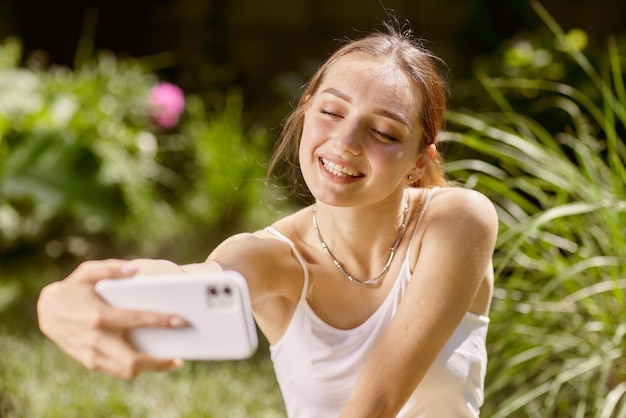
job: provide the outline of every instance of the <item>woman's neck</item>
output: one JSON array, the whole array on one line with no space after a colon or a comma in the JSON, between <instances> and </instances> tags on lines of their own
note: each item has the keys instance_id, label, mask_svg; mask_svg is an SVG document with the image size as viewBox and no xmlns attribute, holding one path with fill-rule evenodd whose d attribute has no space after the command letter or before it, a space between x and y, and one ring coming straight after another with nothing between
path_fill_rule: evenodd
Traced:
<instances>
[{"instance_id":1,"label":"woman's neck","mask_svg":"<svg viewBox=\"0 0 626 418\"><path fill-rule=\"evenodd\" d=\"M352 207L335 207L326 205L320 202L316 203L315 219L319 232L318 237L321 248L326 245L331 254L331 258L336 260L352 275L367 280L380 274L388 259L392 247L400 240L409 217L406 197L403 193L398 195L372 205ZM404 221L405 227L401 227Z\"/></svg>"}]
</instances>

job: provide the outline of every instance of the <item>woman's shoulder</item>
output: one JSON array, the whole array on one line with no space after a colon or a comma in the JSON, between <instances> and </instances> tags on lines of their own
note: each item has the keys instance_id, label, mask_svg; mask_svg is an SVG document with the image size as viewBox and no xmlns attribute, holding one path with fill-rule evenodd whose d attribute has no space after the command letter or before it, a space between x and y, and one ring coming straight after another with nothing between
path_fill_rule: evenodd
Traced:
<instances>
[{"instance_id":1,"label":"woman's shoulder","mask_svg":"<svg viewBox=\"0 0 626 418\"><path fill-rule=\"evenodd\" d=\"M442 222L454 224L461 223L469 223L478 228L497 229L497 213L494 205L488 197L476 190L453 186L435 189L426 214L429 222Z\"/></svg>"},{"instance_id":2,"label":"woman's shoulder","mask_svg":"<svg viewBox=\"0 0 626 418\"><path fill-rule=\"evenodd\" d=\"M296 211L286 216L281 218L272 224L270 227L256 233L263 236L272 235L275 239L277 236L276 232L281 236L288 239L296 248L302 248L311 230L312 222L312 217L311 206L307 206ZM268 229L271 229L273 233L269 233Z\"/></svg>"},{"instance_id":3,"label":"woman's shoulder","mask_svg":"<svg viewBox=\"0 0 626 418\"><path fill-rule=\"evenodd\" d=\"M293 246L289 244L300 242L304 230L303 223L305 209L299 211L284 217L272 224L270 228L265 228L252 232L240 233L232 236L223 241L208 257L217 261L221 264L236 265L251 265L256 269L265 267L271 270L279 267L281 262L292 259Z\"/></svg>"},{"instance_id":4,"label":"woman's shoulder","mask_svg":"<svg viewBox=\"0 0 626 418\"><path fill-rule=\"evenodd\" d=\"M216 247L209 257L209 259L214 259L221 264L239 264L243 261L248 264L258 264L279 257L283 253L289 249L288 245L266 230L263 229L253 232L240 233L229 237Z\"/></svg>"},{"instance_id":5,"label":"woman's shoulder","mask_svg":"<svg viewBox=\"0 0 626 418\"><path fill-rule=\"evenodd\" d=\"M448 203L455 203L460 205L473 206L479 205L480 206L488 206L493 207L493 205L489 198L479 191L458 186L449 186L436 189L433 196Z\"/></svg>"},{"instance_id":6,"label":"woman's shoulder","mask_svg":"<svg viewBox=\"0 0 626 418\"><path fill-rule=\"evenodd\" d=\"M216 262L223 270L235 270L242 274L246 279L248 283L252 300L255 307L259 300L266 300L270 296L281 296L296 300L301 288L301 281L292 279L302 276L302 267L294 255L292 247L282 239L265 230L259 230L251 233L243 233L232 236L221 243L209 256L207 260Z\"/></svg>"}]
</instances>

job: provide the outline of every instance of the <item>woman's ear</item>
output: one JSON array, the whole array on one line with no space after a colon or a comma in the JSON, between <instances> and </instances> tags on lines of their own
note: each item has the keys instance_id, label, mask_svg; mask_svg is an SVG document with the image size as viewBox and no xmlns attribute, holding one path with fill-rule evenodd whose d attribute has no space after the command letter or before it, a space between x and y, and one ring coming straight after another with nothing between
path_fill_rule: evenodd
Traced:
<instances>
[{"instance_id":1,"label":"woman's ear","mask_svg":"<svg viewBox=\"0 0 626 418\"><path fill-rule=\"evenodd\" d=\"M415 185L422 177L425 171L424 156L420 155L417 160L416 164L407 175L404 181L409 185Z\"/></svg>"},{"instance_id":2,"label":"woman's ear","mask_svg":"<svg viewBox=\"0 0 626 418\"><path fill-rule=\"evenodd\" d=\"M427 166L428 162L425 161L425 154L427 155L429 160L433 160L435 156L436 152L436 146L433 144L431 144L426 147L425 153L421 153L418 158L415 166L408 174L405 181L408 185L413 185L419 181L423 176Z\"/></svg>"}]
</instances>

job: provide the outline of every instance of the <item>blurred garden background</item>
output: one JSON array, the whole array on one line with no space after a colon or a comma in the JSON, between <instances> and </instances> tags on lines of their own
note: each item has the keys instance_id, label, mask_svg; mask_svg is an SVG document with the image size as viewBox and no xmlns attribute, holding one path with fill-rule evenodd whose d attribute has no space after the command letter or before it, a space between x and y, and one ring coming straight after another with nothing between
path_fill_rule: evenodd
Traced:
<instances>
[{"instance_id":1,"label":"blurred garden background","mask_svg":"<svg viewBox=\"0 0 626 418\"><path fill-rule=\"evenodd\" d=\"M165 257L181 263L202 261L216 242L235 232L253 230L304 203L283 191L279 182L265 189L265 169L280 123L314 69L335 49L338 41L378 27L387 7L410 21L416 33L428 39L427 46L448 63L451 94L448 126L442 137L449 178L489 195L500 215L500 235L494 259L497 276L488 346L490 358L483 417L626 417L626 187L626 2L619 0L470 1L406 0L271 0L183 0L87 1L3 0L0 4L0 417L285 417L265 342L251 362L191 363L178 372L141 376L132 382L123 382L83 369L39 334L34 307L41 286L63 277L83 259L111 257Z\"/></svg>"}]
</instances>

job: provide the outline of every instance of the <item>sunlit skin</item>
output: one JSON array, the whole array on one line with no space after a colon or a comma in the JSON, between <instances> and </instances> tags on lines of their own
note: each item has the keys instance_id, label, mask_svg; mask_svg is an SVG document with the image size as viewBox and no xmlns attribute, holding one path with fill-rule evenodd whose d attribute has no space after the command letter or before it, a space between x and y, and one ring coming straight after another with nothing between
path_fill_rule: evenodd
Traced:
<instances>
[{"instance_id":1,"label":"sunlit skin","mask_svg":"<svg viewBox=\"0 0 626 418\"><path fill-rule=\"evenodd\" d=\"M391 198L396 203L403 190L408 175L419 176L418 146L421 136L414 87L403 72L391 63L359 59L358 54L338 61L330 70L315 95L309 98L309 107L306 113L300 149L300 167L308 187L318 202L336 206L361 206L378 205ZM347 174L337 176L323 166L326 161L344 167Z\"/></svg>"},{"instance_id":2,"label":"sunlit skin","mask_svg":"<svg viewBox=\"0 0 626 418\"><path fill-rule=\"evenodd\" d=\"M434 146L421 153L422 132L419 118L420 96L418 89L395 64L354 53L339 59L328 71L318 89L308 98L299 153L302 174L317 204L317 219L323 238L349 273L364 280L379 275L397 235L405 199L410 203L409 224L391 267L379 288L367 288L354 285L341 274L322 249L312 227L312 207L307 207L278 221L272 226L290 239L301 254L309 274L308 303L319 317L336 328L351 329L361 324L376 311L390 291L405 256L409 258L412 277L396 313L380 341L373 348L357 378L356 384L341 417L346 418L394 416L418 385L439 352L468 311L485 316L489 311L493 281L491 259L497 232L497 218L492 204L480 193L460 188L446 187L437 191L417 228L416 223L426 190L409 186L424 174L424 156L434 153ZM240 234L223 241L203 263L181 266L164 260L102 261L81 266L66 279L44 288L39 301L40 329L67 352L88 367L122 378L133 378L138 372L179 367L180 361L151 358L136 352L123 338L124 332L138 326L175 326L171 315L123 312L106 306L93 293L93 284L101 277L120 277L130 273L147 274L230 269L239 271L247 280L256 322L271 345L278 342L287 329L303 288L303 268L288 245L262 230L248 234ZM407 254L409 238L415 236L411 254Z\"/></svg>"},{"instance_id":3,"label":"sunlit skin","mask_svg":"<svg viewBox=\"0 0 626 418\"><path fill-rule=\"evenodd\" d=\"M327 241L333 252L353 275L367 279L378 275L383 267L390 247L395 239L399 217L381 217L380 213L399 213L408 176L419 177L421 170L419 151L421 132L417 113L416 90L404 73L390 62L374 62L370 59L354 54L339 61L330 69L315 95L309 98L300 146L299 160L302 173L309 189L316 198L320 229L324 232L334 231ZM385 285L377 292L363 292L362 288L347 294L345 288L332 286L325 290L317 287L312 290L310 303L317 308L320 315L331 323L348 328L364 321L382 301L389 287ZM358 315L344 314L340 320L332 320L332 312L360 293L373 304L363 303L353 311Z\"/></svg>"}]
</instances>

